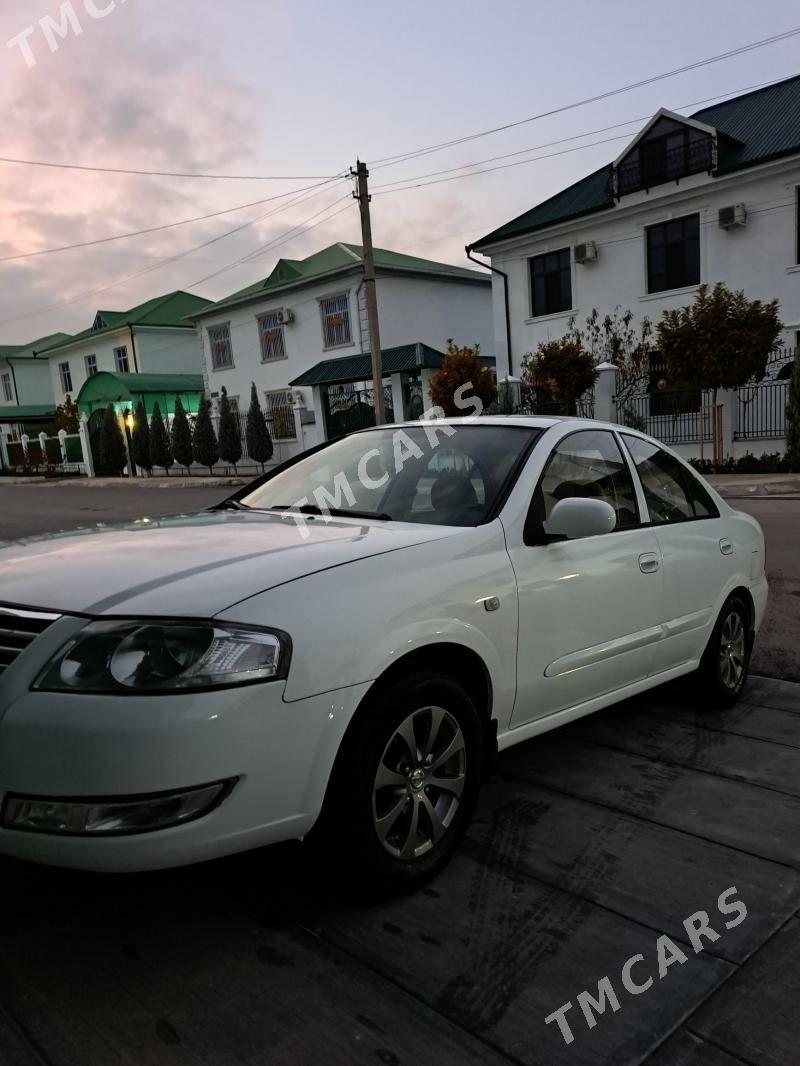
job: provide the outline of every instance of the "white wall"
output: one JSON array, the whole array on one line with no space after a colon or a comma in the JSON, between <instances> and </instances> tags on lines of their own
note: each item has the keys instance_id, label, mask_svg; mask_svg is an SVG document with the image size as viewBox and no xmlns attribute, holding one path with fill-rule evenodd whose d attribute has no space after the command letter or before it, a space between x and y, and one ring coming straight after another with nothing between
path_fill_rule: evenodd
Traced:
<instances>
[{"instance_id":1,"label":"white wall","mask_svg":"<svg viewBox=\"0 0 800 1066\"><path fill-rule=\"evenodd\" d=\"M127 348L129 372L152 373L201 373L204 368L195 330L145 329L134 328L134 339L132 343L130 327L126 326L121 329L87 338L54 352L48 357L51 386L56 404L63 403L65 396L60 379L59 364L69 362L73 386L71 396L74 401L87 379L85 356L96 354L98 371L117 372L114 349L123 346Z\"/></svg>"},{"instance_id":2,"label":"white wall","mask_svg":"<svg viewBox=\"0 0 800 1066\"><path fill-rule=\"evenodd\" d=\"M656 322L664 310L692 303L694 288L653 295L647 294L645 226L693 213L700 213L701 281L712 285L719 281L734 289L742 289L749 298L780 300L782 321L787 328L786 341L794 345L794 331L800 327L800 268L797 264L797 186L800 181L800 159L746 170L738 174L716 179L701 174L643 193L626 196L612 209L503 244L492 253L492 264L509 273L510 307L514 369L518 374L522 356L544 341L562 336L573 313L579 326L594 307L601 313L611 312L617 304L632 311L637 322L645 316ZM598 262L572 266L573 309L565 313L531 319L528 257L591 240L598 244ZM721 230L716 222L719 207L744 202L749 213L745 229ZM502 279L497 278L494 287L494 328L498 355L504 350L505 328Z\"/></svg>"},{"instance_id":3,"label":"white wall","mask_svg":"<svg viewBox=\"0 0 800 1066\"><path fill-rule=\"evenodd\" d=\"M440 351L445 351L448 337L462 347L479 343L484 356L495 355L492 316L492 291L487 272L483 284L453 282L430 278L378 277L377 284L381 346L385 349L409 343L422 342Z\"/></svg>"}]
</instances>

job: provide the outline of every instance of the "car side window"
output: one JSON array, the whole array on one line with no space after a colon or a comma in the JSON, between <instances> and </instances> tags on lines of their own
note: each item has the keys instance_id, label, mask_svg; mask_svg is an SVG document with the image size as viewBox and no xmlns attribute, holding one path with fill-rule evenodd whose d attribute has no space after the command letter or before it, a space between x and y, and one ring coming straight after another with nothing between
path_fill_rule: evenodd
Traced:
<instances>
[{"instance_id":1,"label":"car side window","mask_svg":"<svg viewBox=\"0 0 800 1066\"><path fill-rule=\"evenodd\" d=\"M624 434L624 440L632 458L641 482L652 524L660 524L687 521L700 518L717 517L718 511L713 501L699 480L676 459L658 446L646 440Z\"/></svg>"},{"instance_id":2,"label":"car side window","mask_svg":"<svg viewBox=\"0 0 800 1066\"><path fill-rule=\"evenodd\" d=\"M549 460L535 492L532 508L533 525L538 526L547 521L557 501L577 497L600 499L611 505L617 516L616 530L634 527L640 523L633 480L616 440L610 432L601 430L588 430L572 433L559 443Z\"/></svg>"}]
</instances>

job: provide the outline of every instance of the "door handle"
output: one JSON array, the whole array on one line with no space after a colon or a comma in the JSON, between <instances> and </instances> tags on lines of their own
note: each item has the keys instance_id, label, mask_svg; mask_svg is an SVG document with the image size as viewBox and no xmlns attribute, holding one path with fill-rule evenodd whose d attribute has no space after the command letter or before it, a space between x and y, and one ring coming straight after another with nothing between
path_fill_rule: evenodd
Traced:
<instances>
[{"instance_id":1,"label":"door handle","mask_svg":"<svg viewBox=\"0 0 800 1066\"><path fill-rule=\"evenodd\" d=\"M658 557L655 553L644 553L639 556L639 567L642 573L649 574L657 572L660 565Z\"/></svg>"},{"instance_id":2,"label":"door handle","mask_svg":"<svg viewBox=\"0 0 800 1066\"><path fill-rule=\"evenodd\" d=\"M734 547L732 541L728 538L719 539L719 549L723 555L732 555L734 552Z\"/></svg>"}]
</instances>

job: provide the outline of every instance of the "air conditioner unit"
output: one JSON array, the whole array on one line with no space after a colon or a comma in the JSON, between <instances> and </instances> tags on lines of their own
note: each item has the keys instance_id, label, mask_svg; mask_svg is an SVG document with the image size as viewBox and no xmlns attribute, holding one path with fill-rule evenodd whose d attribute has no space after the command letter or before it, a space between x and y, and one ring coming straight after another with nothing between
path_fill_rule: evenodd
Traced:
<instances>
[{"instance_id":1,"label":"air conditioner unit","mask_svg":"<svg viewBox=\"0 0 800 1066\"><path fill-rule=\"evenodd\" d=\"M287 407L294 407L296 402L295 395L296 397L295 391L291 390L287 390L284 396L284 401Z\"/></svg>"},{"instance_id":2,"label":"air conditioner unit","mask_svg":"<svg viewBox=\"0 0 800 1066\"><path fill-rule=\"evenodd\" d=\"M746 226L747 222L747 213L745 203L738 203L733 205L727 206L719 209L718 216L718 223L720 228L727 229Z\"/></svg>"},{"instance_id":3,"label":"air conditioner unit","mask_svg":"<svg viewBox=\"0 0 800 1066\"><path fill-rule=\"evenodd\" d=\"M277 310L277 320L282 325L287 325L294 322L294 314L291 309L284 307Z\"/></svg>"},{"instance_id":4,"label":"air conditioner unit","mask_svg":"<svg viewBox=\"0 0 800 1066\"><path fill-rule=\"evenodd\" d=\"M574 245L574 254L575 262L579 264L584 264L597 261L598 255L598 251L596 242L592 241Z\"/></svg>"},{"instance_id":5,"label":"air conditioner unit","mask_svg":"<svg viewBox=\"0 0 800 1066\"><path fill-rule=\"evenodd\" d=\"M306 406L306 402L304 394L301 390L294 390L292 394L293 396L293 405L303 410Z\"/></svg>"}]
</instances>

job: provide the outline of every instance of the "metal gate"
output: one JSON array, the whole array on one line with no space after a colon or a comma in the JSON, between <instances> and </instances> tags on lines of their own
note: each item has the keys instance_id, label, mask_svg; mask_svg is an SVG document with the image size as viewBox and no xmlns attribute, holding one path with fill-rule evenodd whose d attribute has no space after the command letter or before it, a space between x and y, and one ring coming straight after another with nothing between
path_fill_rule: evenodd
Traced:
<instances>
[{"instance_id":1,"label":"metal gate","mask_svg":"<svg viewBox=\"0 0 800 1066\"><path fill-rule=\"evenodd\" d=\"M375 425L375 409L374 390L370 388L359 388L354 384L330 385L325 391L324 402L327 437L332 438L360 429L368 428ZM384 385L385 422L394 422L391 385Z\"/></svg>"}]
</instances>

